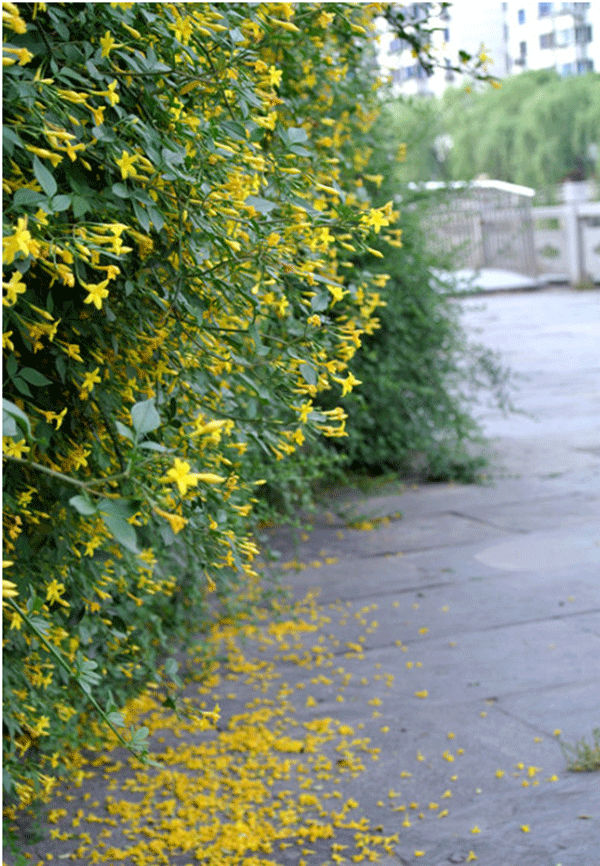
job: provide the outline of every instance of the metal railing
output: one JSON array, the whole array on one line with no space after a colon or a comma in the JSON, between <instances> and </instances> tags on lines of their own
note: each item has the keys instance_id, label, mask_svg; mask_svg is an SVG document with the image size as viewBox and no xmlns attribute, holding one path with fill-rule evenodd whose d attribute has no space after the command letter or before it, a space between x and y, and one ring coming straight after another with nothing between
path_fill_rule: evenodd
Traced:
<instances>
[{"instance_id":1,"label":"metal railing","mask_svg":"<svg viewBox=\"0 0 600 866\"><path fill-rule=\"evenodd\" d=\"M550 281L580 284L592 282L600 283L600 202L568 201L556 206L533 207L534 189L497 180L485 180L469 182L410 184L411 191L428 193L423 222L431 251L452 264L452 269L469 268L499 268Z\"/></svg>"},{"instance_id":2,"label":"metal railing","mask_svg":"<svg viewBox=\"0 0 600 866\"><path fill-rule=\"evenodd\" d=\"M496 180L477 180L472 182L430 183L412 186L413 190L432 192L430 203L426 210L425 223L432 251L445 257L450 256L456 268L503 268L534 276L537 271L533 230L532 201L535 191L531 188Z\"/></svg>"}]
</instances>

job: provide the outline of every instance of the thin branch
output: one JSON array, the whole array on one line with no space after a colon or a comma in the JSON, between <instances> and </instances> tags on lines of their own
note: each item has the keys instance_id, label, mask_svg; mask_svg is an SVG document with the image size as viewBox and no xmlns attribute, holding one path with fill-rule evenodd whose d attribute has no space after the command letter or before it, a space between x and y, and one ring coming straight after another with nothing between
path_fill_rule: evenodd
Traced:
<instances>
[{"instance_id":1,"label":"thin branch","mask_svg":"<svg viewBox=\"0 0 600 866\"><path fill-rule=\"evenodd\" d=\"M4 454L3 459L24 465L68 483L86 490L100 484L106 484L111 482L129 477L129 472L125 471L105 478L95 479L85 482L44 466L36 462L22 459L22 458ZM96 491L91 490L89 491L97 495Z\"/></svg>"}]
</instances>

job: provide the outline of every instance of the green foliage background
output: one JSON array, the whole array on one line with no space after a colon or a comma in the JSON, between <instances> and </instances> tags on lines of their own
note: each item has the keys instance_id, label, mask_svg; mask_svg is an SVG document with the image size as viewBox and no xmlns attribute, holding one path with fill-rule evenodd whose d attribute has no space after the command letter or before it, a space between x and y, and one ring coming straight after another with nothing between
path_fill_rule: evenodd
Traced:
<instances>
[{"instance_id":1,"label":"green foliage background","mask_svg":"<svg viewBox=\"0 0 600 866\"><path fill-rule=\"evenodd\" d=\"M600 124L600 73L588 73L578 76L562 77L552 70L534 70L512 76L502 81L499 89L449 88L440 99L414 100L398 100L387 109L388 122L409 145L408 158L398 175L402 181L468 180L480 175L531 186L537 189L558 183L568 177L579 179L598 175L598 157L590 156L589 145L598 143ZM452 147L445 161L436 158L436 137L446 135L452 138Z\"/></svg>"}]
</instances>

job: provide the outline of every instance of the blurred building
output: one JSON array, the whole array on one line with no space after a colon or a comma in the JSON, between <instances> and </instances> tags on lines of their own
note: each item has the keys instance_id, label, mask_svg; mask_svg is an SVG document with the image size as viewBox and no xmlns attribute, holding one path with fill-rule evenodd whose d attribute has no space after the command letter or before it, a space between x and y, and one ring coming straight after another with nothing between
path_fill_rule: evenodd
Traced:
<instances>
[{"instance_id":1,"label":"blurred building","mask_svg":"<svg viewBox=\"0 0 600 866\"><path fill-rule=\"evenodd\" d=\"M433 75L429 76L412 53L410 45L386 32L380 38L380 61L384 70L390 74L396 91L404 95L440 96L448 86L460 86L464 77L450 68L459 65L458 56L461 49L476 56L483 52L488 57L487 72L498 79L526 70L554 68L561 75L576 75L591 71L600 71L600 0L592 2L535 2L531 0L482 0L475 4L470 0L456 0L440 14L440 4L431 2L399 4L409 21L418 22L428 18L435 29L431 39L431 46L438 65Z\"/></svg>"},{"instance_id":2,"label":"blurred building","mask_svg":"<svg viewBox=\"0 0 600 866\"><path fill-rule=\"evenodd\" d=\"M509 75L525 70L554 68L560 75L566 76L583 74L589 71L600 71L600 2L529 2L525 0L510 0L505 4L508 36Z\"/></svg>"},{"instance_id":3,"label":"blurred building","mask_svg":"<svg viewBox=\"0 0 600 866\"><path fill-rule=\"evenodd\" d=\"M431 17L430 24L435 27L431 41L431 47L438 65L433 75L429 77L413 54L409 45L389 35L382 37L380 55L382 65L391 76L396 91L404 95L431 95L440 96L448 86L460 86L463 76L450 68L459 65L458 54L461 49L477 56L483 52L489 57L488 73L502 79L507 75L509 61L504 8L506 4L496 0L481 0L476 4L468 0L457 0L439 15L440 3L432 2L399 4L408 20L418 22Z\"/></svg>"}]
</instances>

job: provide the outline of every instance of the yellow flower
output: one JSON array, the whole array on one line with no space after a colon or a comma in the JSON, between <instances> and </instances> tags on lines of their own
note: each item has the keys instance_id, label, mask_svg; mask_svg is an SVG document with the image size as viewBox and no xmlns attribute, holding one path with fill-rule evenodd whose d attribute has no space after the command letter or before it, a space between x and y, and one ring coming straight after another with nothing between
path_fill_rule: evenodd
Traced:
<instances>
[{"instance_id":1,"label":"yellow flower","mask_svg":"<svg viewBox=\"0 0 600 866\"><path fill-rule=\"evenodd\" d=\"M26 65L33 57L34 55L25 48L17 48L5 46L3 48L4 51L17 55L19 61L19 65L22 66ZM14 59L11 59L11 63L15 63Z\"/></svg>"},{"instance_id":2,"label":"yellow flower","mask_svg":"<svg viewBox=\"0 0 600 866\"><path fill-rule=\"evenodd\" d=\"M368 216L362 217L361 221L369 227L373 227L375 233L379 233L381 227L389 226L390 222L385 213L380 209L370 208Z\"/></svg>"},{"instance_id":3,"label":"yellow flower","mask_svg":"<svg viewBox=\"0 0 600 866\"><path fill-rule=\"evenodd\" d=\"M55 579L53 579L50 584L47 584L46 589L46 601L50 603L57 603L68 608L69 604L61 598L66 590L64 584L60 583Z\"/></svg>"},{"instance_id":4,"label":"yellow flower","mask_svg":"<svg viewBox=\"0 0 600 866\"><path fill-rule=\"evenodd\" d=\"M428 693L427 689L422 691L416 691L414 694L415 697L424 699L428 697Z\"/></svg>"},{"instance_id":5,"label":"yellow flower","mask_svg":"<svg viewBox=\"0 0 600 866\"><path fill-rule=\"evenodd\" d=\"M64 344L64 350L68 357L72 358L80 362L83 362L80 352L80 348L78 344Z\"/></svg>"},{"instance_id":6,"label":"yellow flower","mask_svg":"<svg viewBox=\"0 0 600 866\"><path fill-rule=\"evenodd\" d=\"M76 92L71 90L58 88L57 93L65 99L73 104L85 104L87 99L87 94L83 93Z\"/></svg>"},{"instance_id":7,"label":"yellow flower","mask_svg":"<svg viewBox=\"0 0 600 866\"><path fill-rule=\"evenodd\" d=\"M68 411L66 407L59 413L43 410L37 409L44 417L47 423L55 422L57 431L61 426L63 421Z\"/></svg>"},{"instance_id":8,"label":"yellow flower","mask_svg":"<svg viewBox=\"0 0 600 866\"><path fill-rule=\"evenodd\" d=\"M20 17L17 6L12 3L3 3L2 16L3 25L8 27L18 34L25 34L27 31L27 26L25 21Z\"/></svg>"},{"instance_id":9,"label":"yellow flower","mask_svg":"<svg viewBox=\"0 0 600 866\"><path fill-rule=\"evenodd\" d=\"M271 65L269 68L269 83L272 85L277 86L280 84L282 76L282 70L278 70L275 66Z\"/></svg>"},{"instance_id":10,"label":"yellow flower","mask_svg":"<svg viewBox=\"0 0 600 866\"><path fill-rule=\"evenodd\" d=\"M354 386L362 384L362 382L354 377L354 375L349 370L347 378L343 380L338 378L334 377L334 381L335 381L342 385L342 397L351 392Z\"/></svg>"},{"instance_id":11,"label":"yellow flower","mask_svg":"<svg viewBox=\"0 0 600 866\"><path fill-rule=\"evenodd\" d=\"M471 834L477 834L481 833L481 831L479 827L477 826L475 826L470 830Z\"/></svg>"},{"instance_id":12,"label":"yellow flower","mask_svg":"<svg viewBox=\"0 0 600 866\"><path fill-rule=\"evenodd\" d=\"M121 170L122 179L125 180L129 176L136 176L136 171L134 167L134 163L138 158L136 154L130 154L123 149L121 159L114 160Z\"/></svg>"},{"instance_id":13,"label":"yellow flower","mask_svg":"<svg viewBox=\"0 0 600 866\"><path fill-rule=\"evenodd\" d=\"M99 374L99 366L94 371L85 373L84 376L84 381L82 385L82 389L86 391L93 391L94 384L98 384L101 382L101 378Z\"/></svg>"},{"instance_id":14,"label":"yellow flower","mask_svg":"<svg viewBox=\"0 0 600 866\"><path fill-rule=\"evenodd\" d=\"M17 253L20 252L27 256L32 250L32 244L37 244L32 238L30 233L27 229L27 216L23 216L18 219L17 226L13 234L3 238L3 263L8 265L12 263Z\"/></svg>"},{"instance_id":15,"label":"yellow flower","mask_svg":"<svg viewBox=\"0 0 600 866\"><path fill-rule=\"evenodd\" d=\"M7 293L3 300L3 304L6 306L13 306L16 302L19 294L23 294L26 290L26 286L22 281L22 275L16 270L12 275L8 283L3 281L3 288Z\"/></svg>"},{"instance_id":16,"label":"yellow flower","mask_svg":"<svg viewBox=\"0 0 600 866\"><path fill-rule=\"evenodd\" d=\"M17 585L9 580L3 579L2 582L2 598L7 599L14 598L18 596ZM3 561L3 568L7 567L8 564L13 564L12 561ZM7 607L6 606L3 601L3 607Z\"/></svg>"},{"instance_id":17,"label":"yellow flower","mask_svg":"<svg viewBox=\"0 0 600 866\"><path fill-rule=\"evenodd\" d=\"M14 345L10 338L13 334L13 331L7 331L2 334L2 345L3 349L6 349L10 351L14 351Z\"/></svg>"},{"instance_id":18,"label":"yellow flower","mask_svg":"<svg viewBox=\"0 0 600 866\"><path fill-rule=\"evenodd\" d=\"M31 145L25 145L25 149L33 153L42 158L49 159L55 168L62 160L63 156L57 153L54 153L45 148L38 147Z\"/></svg>"},{"instance_id":19,"label":"yellow flower","mask_svg":"<svg viewBox=\"0 0 600 866\"><path fill-rule=\"evenodd\" d=\"M329 284L328 288L333 298L334 303L342 299L348 292L347 290L343 290L343 288L336 284Z\"/></svg>"},{"instance_id":20,"label":"yellow flower","mask_svg":"<svg viewBox=\"0 0 600 866\"><path fill-rule=\"evenodd\" d=\"M29 452L30 448L26 444L26 440L22 439L16 443L11 437L3 437L3 453L5 456L14 457L20 460L23 454Z\"/></svg>"},{"instance_id":21,"label":"yellow flower","mask_svg":"<svg viewBox=\"0 0 600 866\"><path fill-rule=\"evenodd\" d=\"M102 301L108 297L109 293L106 287L108 284L109 280L107 279L97 284L88 284L80 280L82 286L89 292L88 296L84 299L84 303L87 304L93 303L95 307L99 310L102 308Z\"/></svg>"},{"instance_id":22,"label":"yellow flower","mask_svg":"<svg viewBox=\"0 0 600 866\"><path fill-rule=\"evenodd\" d=\"M102 46L102 50L101 57L109 57L111 51L117 44L109 30L107 30L104 36L100 41L100 45Z\"/></svg>"},{"instance_id":23,"label":"yellow flower","mask_svg":"<svg viewBox=\"0 0 600 866\"><path fill-rule=\"evenodd\" d=\"M213 473L192 473L190 464L178 458L175 458L174 466L168 470L166 476L162 479L162 483L176 483L181 496L185 495L188 489L197 485L199 481L211 484L216 484L221 483L226 479Z\"/></svg>"},{"instance_id":24,"label":"yellow flower","mask_svg":"<svg viewBox=\"0 0 600 866\"><path fill-rule=\"evenodd\" d=\"M102 94L106 96L112 107L120 101L120 97L115 91L117 84L116 79L108 85L108 90Z\"/></svg>"},{"instance_id":25,"label":"yellow flower","mask_svg":"<svg viewBox=\"0 0 600 866\"><path fill-rule=\"evenodd\" d=\"M188 520L179 515L167 512L155 507L154 512L165 519L166 519L170 525L173 532L177 534L183 529L188 522Z\"/></svg>"},{"instance_id":26,"label":"yellow flower","mask_svg":"<svg viewBox=\"0 0 600 866\"><path fill-rule=\"evenodd\" d=\"M524 824L520 826L520 828L522 832L526 833L530 832L530 826L525 824Z\"/></svg>"},{"instance_id":27,"label":"yellow flower","mask_svg":"<svg viewBox=\"0 0 600 866\"><path fill-rule=\"evenodd\" d=\"M106 110L106 106L102 106L97 108L91 107L93 106L88 106L93 116L95 126L101 126L104 121L104 113Z\"/></svg>"}]
</instances>

